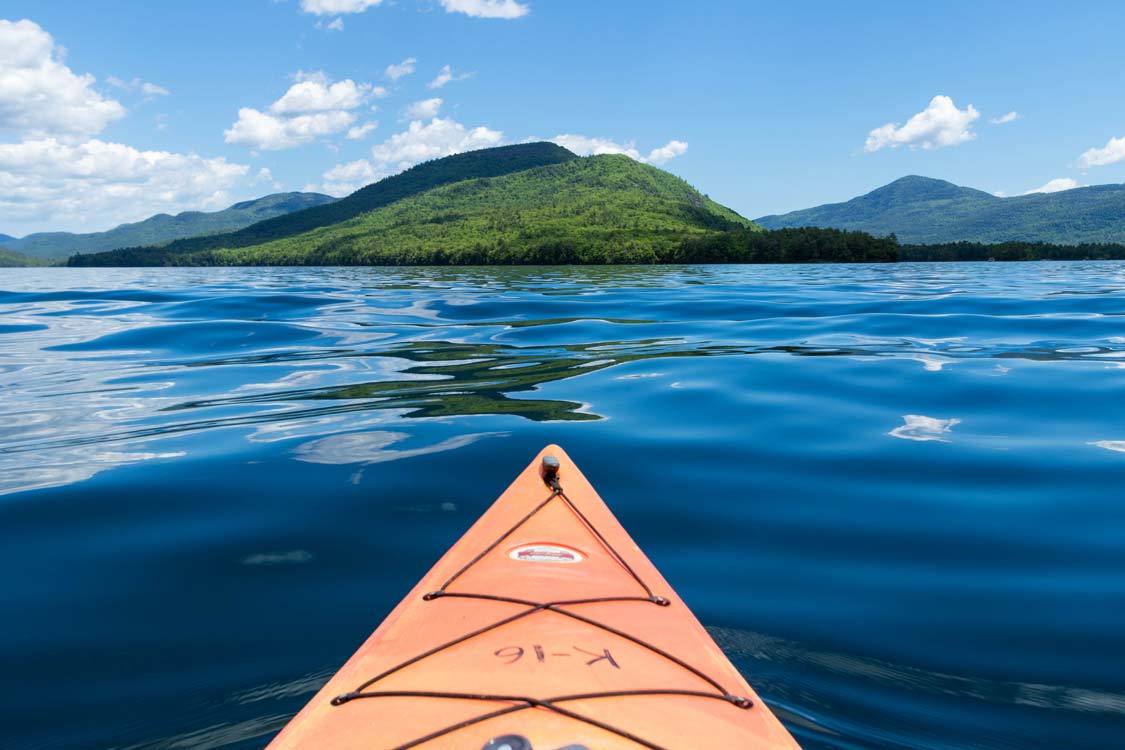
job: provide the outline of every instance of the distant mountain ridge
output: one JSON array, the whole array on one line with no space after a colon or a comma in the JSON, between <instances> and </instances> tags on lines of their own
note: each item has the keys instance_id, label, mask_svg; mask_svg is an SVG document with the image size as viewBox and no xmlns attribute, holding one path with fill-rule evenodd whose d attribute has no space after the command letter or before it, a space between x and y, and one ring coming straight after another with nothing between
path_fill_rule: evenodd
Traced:
<instances>
[{"instance_id":1,"label":"distant mountain ridge","mask_svg":"<svg viewBox=\"0 0 1125 750\"><path fill-rule=\"evenodd\" d=\"M71 257L70 265L346 265L672 262L691 253L713 257L747 257L760 227L704 196L679 177L619 154L581 158L551 143L508 146L465 153L427 163L364 188L338 203L265 222L232 234L176 242L160 248L126 248L107 253ZM293 232L301 226L313 226L307 231ZM781 254L780 247L763 251ZM338 215L342 220L321 224ZM270 239L251 243L254 236Z\"/></svg>"},{"instance_id":2,"label":"distant mountain ridge","mask_svg":"<svg viewBox=\"0 0 1125 750\"><path fill-rule=\"evenodd\" d=\"M1103 185L1062 191L1001 198L986 192L927 177L907 176L849 201L759 218L756 222L769 229L811 226L861 231L880 236L895 234L901 242L912 244L946 243L963 241L991 243L1017 241L1068 244L1093 243L1125 243L1125 185Z\"/></svg>"},{"instance_id":3,"label":"distant mountain ridge","mask_svg":"<svg viewBox=\"0 0 1125 750\"><path fill-rule=\"evenodd\" d=\"M245 227L263 220L334 202L334 197L318 193L288 192L269 195L256 199L236 203L221 211L213 212L188 211L176 215L158 214L139 222L124 224L104 232L79 234L66 232L48 232L31 234L21 239L0 234L0 245L28 256L51 260L63 259L73 254L105 251L121 247L141 245L160 245L178 239L225 232Z\"/></svg>"},{"instance_id":4,"label":"distant mountain ridge","mask_svg":"<svg viewBox=\"0 0 1125 750\"><path fill-rule=\"evenodd\" d=\"M346 221L362 214L436 187L468 179L496 177L541 166L565 162L579 157L568 150L550 142L534 142L465 152L428 161L364 187L330 204L310 208L256 223L234 232L185 239L170 243L165 250L166 255L192 253L214 249L247 247L285 238ZM129 254L135 253L136 248L129 248Z\"/></svg>"}]
</instances>

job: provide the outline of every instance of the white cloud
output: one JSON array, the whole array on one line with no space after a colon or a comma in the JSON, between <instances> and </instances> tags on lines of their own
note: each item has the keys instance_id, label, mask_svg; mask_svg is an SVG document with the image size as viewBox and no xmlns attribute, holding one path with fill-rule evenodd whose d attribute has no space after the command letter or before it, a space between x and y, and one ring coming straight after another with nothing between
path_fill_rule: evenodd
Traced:
<instances>
[{"instance_id":1,"label":"white cloud","mask_svg":"<svg viewBox=\"0 0 1125 750\"><path fill-rule=\"evenodd\" d=\"M64 51L42 27L29 20L15 21L0 20L0 131L14 132L23 137L82 137L99 133L112 121L125 115L125 108L117 101L103 96L92 88L96 79L89 74L77 75L63 63Z\"/></svg>"},{"instance_id":2,"label":"white cloud","mask_svg":"<svg viewBox=\"0 0 1125 750\"><path fill-rule=\"evenodd\" d=\"M138 91L143 94L146 99L152 99L158 96L167 96L171 93L168 89L153 83L144 81L136 77L127 81L114 76L108 76L106 82L110 85L123 90L130 91Z\"/></svg>"},{"instance_id":3,"label":"white cloud","mask_svg":"<svg viewBox=\"0 0 1125 750\"><path fill-rule=\"evenodd\" d=\"M371 162L365 159L360 159L355 161L337 165L323 174L323 184L306 186L306 190L321 191L336 196L344 196L386 175L379 172Z\"/></svg>"},{"instance_id":4,"label":"white cloud","mask_svg":"<svg viewBox=\"0 0 1125 750\"><path fill-rule=\"evenodd\" d=\"M439 72L439 73L426 87L432 89L437 89L442 87L453 80L454 76L450 65L444 65Z\"/></svg>"},{"instance_id":5,"label":"white cloud","mask_svg":"<svg viewBox=\"0 0 1125 750\"><path fill-rule=\"evenodd\" d=\"M1125 161L1125 137L1111 138L1103 148L1092 148L1083 153L1079 159L1079 164L1086 167L1097 166L1103 166Z\"/></svg>"},{"instance_id":6,"label":"white cloud","mask_svg":"<svg viewBox=\"0 0 1125 750\"><path fill-rule=\"evenodd\" d=\"M685 142L676 140L672 140L663 146L651 151L647 159L649 163L658 165L663 164L671 159L686 153L689 145Z\"/></svg>"},{"instance_id":7,"label":"white cloud","mask_svg":"<svg viewBox=\"0 0 1125 750\"><path fill-rule=\"evenodd\" d=\"M344 21L342 17L337 17L330 22L318 21L315 25L316 28L329 31L343 31L345 27Z\"/></svg>"},{"instance_id":8,"label":"white cloud","mask_svg":"<svg viewBox=\"0 0 1125 750\"><path fill-rule=\"evenodd\" d=\"M454 120L435 117L429 124L418 121L411 122L407 130L396 134L372 148L373 163L386 172L400 171L420 162L461 152L501 145L503 141L503 133L483 126L469 129Z\"/></svg>"},{"instance_id":9,"label":"white cloud","mask_svg":"<svg viewBox=\"0 0 1125 750\"><path fill-rule=\"evenodd\" d=\"M868 152L874 152L886 147L896 148L903 145L913 148L920 146L924 149L932 149L959 144L974 139L977 135L971 131L972 123L981 116L971 103L965 110L958 109L950 97L939 95L933 98L925 110L914 115L903 125L888 123L869 132L864 149Z\"/></svg>"},{"instance_id":10,"label":"white cloud","mask_svg":"<svg viewBox=\"0 0 1125 750\"><path fill-rule=\"evenodd\" d=\"M440 98L433 98L417 101L411 104L404 110L404 114L407 119L414 120L424 120L436 117L444 100Z\"/></svg>"},{"instance_id":11,"label":"white cloud","mask_svg":"<svg viewBox=\"0 0 1125 750\"><path fill-rule=\"evenodd\" d=\"M361 13L372 7L380 5L383 0L300 0L300 8L306 13L318 15L335 15L357 13Z\"/></svg>"},{"instance_id":12,"label":"white cloud","mask_svg":"<svg viewBox=\"0 0 1125 750\"><path fill-rule=\"evenodd\" d=\"M283 150L310 142L320 137L336 134L348 129L356 120L355 115L346 111L327 112L289 117L279 117L250 108L241 108L239 112L239 120L223 133L226 143L265 150Z\"/></svg>"},{"instance_id":13,"label":"white cloud","mask_svg":"<svg viewBox=\"0 0 1125 750\"><path fill-rule=\"evenodd\" d=\"M352 140L361 140L367 137L371 132L377 128L379 123L376 121L369 121L362 125L350 127L346 135L347 139Z\"/></svg>"},{"instance_id":14,"label":"white cloud","mask_svg":"<svg viewBox=\"0 0 1125 750\"><path fill-rule=\"evenodd\" d=\"M1015 111L1011 111L1003 115L990 119L990 123L997 125L1007 124L1015 121L1020 118L1019 114Z\"/></svg>"},{"instance_id":15,"label":"white cloud","mask_svg":"<svg viewBox=\"0 0 1125 750\"><path fill-rule=\"evenodd\" d=\"M152 83L146 82L142 82L141 87L141 91L146 97L166 96L171 93L168 89Z\"/></svg>"},{"instance_id":16,"label":"white cloud","mask_svg":"<svg viewBox=\"0 0 1125 750\"><path fill-rule=\"evenodd\" d=\"M632 142L621 144L608 139L571 134L560 134L549 140L581 156L611 154L623 154L641 163L663 164L673 158L686 152L688 147L687 142L672 140L663 146L654 149L646 155L641 154Z\"/></svg>"},{"instance_id":17,"label":"white cloud","mask_svg":"<svg viewBox=\"0 0 1125 750\"><path fill-rule=\"evenodd\" d=\"M126 145L93 139L77 144L52 137L0 145L0 215L5 216L5 230L99 230L127 221L135 221L159 212L174 213L188 208L219 209L234 201L229 191L243 184L249 168L223 159L159 151L142 151Z\"/></svg>"},{"instance_id":18,"label":"white cloud","mask_svg":"<svg viewBox=\"0 0 1125 750\"><path fill-rule=\"evenodd\" d=\"M1103 440L1087 443L1090 445L1112 451L1125 453L1125 440Z\"/></svg>"},{"instance_id":19,"label":"white cloud","mask_svg":"<svg viewBox=\"0 0 1125 750\"><path fill-rule=\"evenodd\" d=\"M274 190L281 190L283 186L281 182L275 179L270 169L265 167L259 169L256 179L257 182L269 184Z\"/></svg>"},{"instance_id":20,"label":"white cloud","mask_svg":"<svg viewBox=\"0 0 1125 750\"><path fill-rule=\"evenodd\" d=\"M443 87L450 82L464 80L473 76L473 72L455 74L450 65L444 65L440 70L438 74L426 87L430 89L438 89Z\"/></svg>"},{"instance_id":21,"label":"white cloud","mask_svg":"<svg viewBox=\"0 0 1125 750\"><path fill-rule=\"evenodd\" d=\"M291 114L356 109L371 98L373 87L369 84L358 84L349 78L331 84L323 73L315 74L301 73L302 79L290 87L283 96L273 103L269 109L273 114Z\"/></svg>"},{"instance_id":22,"label":"white cloud","mask_svg":"<svg viewBox=\"0 0 1125 750\"><path fill-rule=\"evenodd\" d=\"M1037 193L1053 193L1073 189L1081 186L1074 178L1056 178L1051 180L1039 187L1028 191L1023 194L1027 195Z\"/></svg>"},{"instance_id":23,"label":"white cloud","mask_svg":"<svg viewBox=\"0 0 1125 750\"><path fill-rule=\"evenodd\" d=\"M0 21L0 131L15 132L20 142L0 143L0 212L7 231L29 232L47 230L91 231L145 218L157 212L175 213L189 208L218 209L232 202L231 190L247 185L248 167L221 159L162 151L144 151L122 144L90 138L126 112L120 103L93 90L93 76L76 74L63 63L64 52L44 29L30 21ZM117 85L149 97L167 95L167 89L144 81L113 79ZM168 117L158 114L154 122L157 129L163 129Z\"/></svg>"},{"instance_id":24,"label":"white cloud","mask_svg":"<svg viewBox=\"0 0 1125 750\"><path fill-rule=\"evenodd\" d=\"M391 80L396 81L403 77L411 74L415 72L415 67L417 62L416 58L408 57L400 63L388 65L385 71L385 76Z\"/></svg>"},{"instance_id":25,"label":"white cloud","mask_svg":"<svg viewBox=\"0 0 1125 750\"><path fill-rule=\"evenodd\" d=\"M904 415L904 424L892 430L887 434L897 438L918 441L932 441L949 442L948 435L954 426L962 422L958 418L942 419L919 415Z\"/></svg>"},{"instance_id":26,"label":"white cloud","mask_svg":"<svg viewBox=\"0 0 1125 750\"><path fill-rule=\"evenodd\" d=\"M323 70L316 70L308 71L300 69L290 77L297 83L308 81L318 82L324 84L328 84L331 80Z\"/></svg>"},{"instance_id":27,"label":"white cloud","mask_svg":"<svg viewBox=\"0 0 1125 750\"><path fill-rule=\"evenodd\" d=\"M514 19L526 15L530 10L529 6L516 0L440 0L441 4L448 13L461 13L471 16L485 18Z\"/></svg>"},{"instance_id":28,"label":"white cloud","mask_svg":"<svg viewBox=\"0 0 1125 750\"><path fill-rule=\"evenodd\" d=\"M357 117L353 111L380 94L381 89L365 83L357 83L350 79L333 82L322 72L299 71L294 77L296 82L264 112L248 107L240 109L238 119L224 134L225 142L265 150L283 150L346 131L349 137L358 138L370 131L359 125L358 135L352 135Z\"/></svg>"},{"instance_id":29,"label":"white cloud","mask_svg":"<svg viewBox=\"0 0 1125 750\"><path fill-rule=\"evenodd\" d=\"M530 10L527 4L513 0L438 0L448 13L462 13L473 17L511 19L525 16ZM383 0L300 0L300 8L306 13L318 15L335 15L361 13L372 7L380 5ZM330 24L327 28L333 28Z\"/></svg>"}]
</instances>

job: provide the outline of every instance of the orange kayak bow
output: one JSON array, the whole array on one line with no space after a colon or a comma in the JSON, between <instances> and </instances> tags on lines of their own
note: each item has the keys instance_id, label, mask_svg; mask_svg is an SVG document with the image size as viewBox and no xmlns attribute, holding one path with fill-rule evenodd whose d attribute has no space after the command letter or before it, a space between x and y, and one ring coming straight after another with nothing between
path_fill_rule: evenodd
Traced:
<instances>
[{"instance_id":1,"label":"orange kayak bow","mask_svg":"<svg viewBox=\"0 0 1125 750\"><path fill-rule=\"evenodd\" d=\"M744 680L561 449L549 445L439 561L340 670L272 742L269 750L637 750L798 749L795 741Z\"/></svg>"}]
</instances>

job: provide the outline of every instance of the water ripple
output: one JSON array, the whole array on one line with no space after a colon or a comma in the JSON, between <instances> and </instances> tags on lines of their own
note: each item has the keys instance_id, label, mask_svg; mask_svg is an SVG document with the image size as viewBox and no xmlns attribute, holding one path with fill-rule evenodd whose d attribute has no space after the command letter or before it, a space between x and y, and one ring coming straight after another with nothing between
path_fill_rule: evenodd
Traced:
<instances>
[{"instance_id":1,"label":"water ripple","mask_svg":"<svg viewBox=\"0 0 1125 750\"><path fill-rule=\"evenodd\" d=\"M1125 472L1125 266L1114 262L873 266L382 269L8 269L0 288L0 566L11 572L0 664L20 690L0 689L6 747L245 748L262 746L543 443L563 442L734 660L809 749L1112 748L1125 730L1125 583L1125 506L1116 500ZM68 700L67 722L37 697L76 682L89 687Z\"/></svg>"}]
</instances>

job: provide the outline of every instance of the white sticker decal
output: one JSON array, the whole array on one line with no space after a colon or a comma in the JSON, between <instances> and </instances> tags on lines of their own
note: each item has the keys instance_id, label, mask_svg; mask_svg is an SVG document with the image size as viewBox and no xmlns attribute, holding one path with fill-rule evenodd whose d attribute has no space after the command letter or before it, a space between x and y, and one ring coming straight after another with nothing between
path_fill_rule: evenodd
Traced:
<instances>
[{"instance_id":1,"label":"white sticker decal","mask_svg":"<svg viewBox=\"0 0 1125 750\"><path fill-rule=\"evenodd\" d=\"M528 562L557 563L566 564L580 563L584 558L583 554L571 548L550 544L530 544L513 549L508 556L514 560Z\"/></svg>"}]
</instances>

